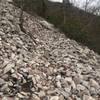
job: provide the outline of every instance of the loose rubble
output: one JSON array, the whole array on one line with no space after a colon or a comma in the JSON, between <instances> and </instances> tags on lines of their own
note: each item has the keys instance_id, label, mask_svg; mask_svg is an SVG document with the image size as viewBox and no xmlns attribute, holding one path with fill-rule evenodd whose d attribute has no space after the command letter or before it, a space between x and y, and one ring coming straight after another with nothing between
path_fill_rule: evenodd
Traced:
<instances>
[{"instance_id":1,"label":"loose rubble","mask_svg":"<svg viewBox=\"0 0 100 100\"><path fill-rule=\"evenodd\" d=\"M83 46L79 44L75 41L68 38L66 38L64 34L59 32L59 30L54 28L55 27L51 24L50 24L43 19L37 16L32 16L24 12L24 27L28 35L26 33L22 32L19 25L20 9L12 5L14 1L10 0L1 0L0 5L0 100L100 100L100 56L93 51L89 49L85 46ZM29 34L31 34L32 38L31 38Z\"/></svg>"}]
</instances>

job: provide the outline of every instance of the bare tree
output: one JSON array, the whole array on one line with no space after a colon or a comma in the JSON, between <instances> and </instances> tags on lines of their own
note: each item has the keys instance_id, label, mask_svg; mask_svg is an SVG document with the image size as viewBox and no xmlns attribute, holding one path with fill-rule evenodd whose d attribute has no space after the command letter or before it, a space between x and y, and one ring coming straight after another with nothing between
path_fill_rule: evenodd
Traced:
<instances>
[{"instance_id":1,"label":"bare tree","mask_svg":"<svg viewBox=\"0 0 100 100\"><path fill-rule=\"evenodd\" d=\"M100 14L100 1L98 0L87 0L85 1L84 10L87 12L89 12L93 14L98 15Z\"/></svg>"},{"instance_id":2,"label":"bare tree","mask_svg":"<svg viewBox=\"0 0 100 100\"><path fill-rule=\"evenodd\" d=\"M42 12L42 17L44 17L45 19L46 15L47 7L46 2L49 0L42 0L42 10L41 14Z\"/></svg>"},{"instance_id":3,"label":"bare tree","mask_svg":"<svg viewBox=\"0 0 100 100\"><path fill-rule=\"evenodd\" d=\"M21 0L20 3L20 10L21 8L20 15L20 19L19 17L20 21L20 24L19 25L22 31L24 31L23 25L24 21L23 16L25 4L25 0Z\"/></svg>"},{"instance_id":4,"label":"bare tree","mask_svg":"<svg viewBox=\"0 0 100 100\"><path fill-rule=\"evenodd\" d=\"M84 11L88 12L92 5L95 0L85 0L83 7Z\"/></svg>"},{"instance_id":5,"label":"bare tree","mask_svg":"<svg viewBox=\"0 0 100 100\"><path fill-rule=\"evenodd\" d=\"M67 23L66 22L66 8L69 6L70 2L69 0L63 0L63 24Z\"/></svg>"}]
</instances>

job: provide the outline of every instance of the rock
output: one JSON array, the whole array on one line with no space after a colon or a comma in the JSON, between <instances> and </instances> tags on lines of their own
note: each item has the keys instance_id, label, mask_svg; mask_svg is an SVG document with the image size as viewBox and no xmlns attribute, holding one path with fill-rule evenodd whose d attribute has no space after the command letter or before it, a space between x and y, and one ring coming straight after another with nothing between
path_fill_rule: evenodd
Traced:
<instances>
[{"instance_id":1,"label":"rock","mask_svg":"<svg viewBox=\"0 0 100 100\"><path fill-rule=\"evenodd\" d=\"M88 81L84 81L84 80L80 83L87 88L90 88L89 83Z\"/></svg>"},{"instance_id":2,"label":"rock","mask_svg":"<svg viewBox=\"0 0 100 100\"><path fill-rule=\"evenodd\" d=\"M59 95L59 100L66 100L63 98L65 97L61 95L60 97Z\"/></svg>"},{"instance_id":3,"label":"rock","mask_svg":"<svg viewBox=\"0 0 100 100\"><path fill-rule=\"evenodd\" d=\"M14 1L12 0L7 0L7 2L12 3Z\"/></svg>"},{"instance_id":4,"label":"rock","mask_svg":"<svg viewBox=\"0 0 100 100\"><path fill-rule=\"evenodd\" d=\"M47 67L51 64L48 62L46 62L45 65Z\"/></svg>"},{"instance_id":5,"label":"rock","mask_svg":"<svg viewBox=\"0 0 100 100\"><path fill-rule=\"evenodd\" d=\"M0 36L6 35L5 34L5 33L1 31L0 32Z\"/></svg>"},{"instance_id":6,"label":"rock","mask_svg":"<svg viewBox=\"0 0 100 100\"><path fill-rule=\"evenodd\" d=\"M12 87L14 85L12 84L14 83L10 82L7 84Z\"/></svg>"},{"instance_id":7,"label":"rock","mask_svg":"<svg viewBox=\"0 0 100 100\"><path fill-rule=\"evenodd\" d=\"M62 87L60 82L59 80L56 84L58 88L61 88Z\"/></svg>"},{"instance_id":8,"label":"rock","mask_svg":"<svg viewBox=\"0 0 100 100\"><path fill-rule=\"evenodd\" d=\"M20 98L16 97L15 96L15 100L20 100Z\"/></svg>"},{"instance_id":9,"label":"rock","mask_svg":"<svg viewBox=\"0 0 100 100\"><path fill-rule=\"evenodd\" d=\"M61 75L57 75L56 79L59 80L61 80Z\"/></svg>"},{"instance_id":10,"label":"rock","mask_svg":"<svg viewBox=\"0 0 100 100\"><path fill-rule=\"evenodd\" d=\"M70 95L71 94L63 90L59 89L57 92L64 96L66 98L68 98Z\"/></svg>"},{"instance_id":11,"label":"rock","mask_svg":"<svg viewBox=\"0 0 100 100\"><path fill-rule=\"evenodd\" d=\"M90 79L90 83L89 83L91 87L95 87L96 89L100 88L99 84L93 79Z\"/></svg>"},{"instance_id":12,"label":"rock","mask_svg":"<svg viewBox=\"0 0 100 100\"><path fill-rule=\"evenodd\" d=\"M5 84L5 82L1 77L0 79L0 86L4 84Z\"/></svg>"},{"instance_id":13,"label":"rock","mask_svg":"<svg viewBox=\"0 0 100 100\"><path fill-rule=\"evenodd\" d=\"M17 79L18 77L18 75L14 73L15 74L10 75L14 78Z\"/></svg>"},{"instance_id":14,"label":"rock","mask_svg":"<svg viewBox=\"0 0 100 100\"><path fill-rule=\"evenodd\" d=\"M20 93L17 93L18 98L22 99L26 97Z\"/></svg>"},{"instance_id":15,"label":"rock","mask_svg":"<svg viewBox=\"0 0 100 100\"><path fill-rule=\"evenodd\" d=\"M72 82L72 78L70 77L66 77L65 80L65 82L70 82L71 83Z\"/></svg>"},{"instance_id":16,"label":"rock","mask_svg":"<svg viewBox=\"0 0 100 100\"><path fill-rule=\"evenodd\" d=\"M7 91L8 89L8 84L7 83L3 85L0 90L3 91Z\"/></svg>"},{"instance_id":17,"label":"rock","mask_svg":"<svg viewBox=\"0 0 100 100\"><path fill-rule=\"evenodd\" d=\"M5 74L11 70L11 69L15 67L15 63L11 63L7 64L7 65L4 69L4 74Z\"/></svg>"},{"instance_id":18,"label":"rock","mask_svg":"<svg viewBox=\"0 0 100 100\"><path fill-rule=\"evenodd\" d=\"M85 90L85 87L80 84L77 85L77 90L80 90L81 91Z\"/></svg>"},{"instance_id":19,"label":"rock","mask_svg":"<svg viewBox=\"0 0 100 100\"><path fill-rule=\"evenodd\" d=\"M90 96L84 95L83 98L83 100L96 100L94 98Z\"/></svg>"},{"instance_id":20,"label":"rock","mask_svg":"<svg viewBox=\"0 0 100 100\"><path fill-rule=\"evenodd\" d=\"M89 90L91 95L97 95L96 89L93 87L92 86Z\"/></svg>"},{"instance_id":21,"label":"rock","mask_svg":"<svg viewBox=\"0 0 100 100\"><path fill-rule=\"evenodd\" d=\"M15 100L70 100L98 100L100 95L100 72L99 68L100 64L100 55L97 54L85 46L80 45L80 44L75 41L68 38L63 34L62 34L50 24L43 19L37 16L32 16L24 12L24 24L23 22L24 32L21 28L19 24L20 24L20 8L18 8L13 5L12 6L13 0L1 0L0 3L0 96L6 98L5 95L8 96L7 99L13 99L9 97L15 97Z\"/></svg>"},{"instance_id":22,"label":"rock","mask_svg":"<svg viewBox=\"0 0 100 100\"><path fill-rule=\"evenodd\" d=\"M48 89L47 94L52 95L56 93L57 93L58 90L54 89L56 90L49 90Z\"/></svg>"},{"instance_id":23,"label":"rock","mask_svg":"<svg viewBox=\"0 0 100 100\"><path fill-rule=\"evenodd\" d=\"M23 96L27 96L29 94L27 93L22 91L22 92L19 93L23 95Z\"/></svg>"},{"instance_id":24,"label":"rock","mask_svg":"<svg viewBox=\"0 0 100 100\"><path fill-rule=\"evenodd\" d=\"M37 95L33 94L32 96L32 100L41 100Z\"/></svg>"},{"instance_id":25,"label":"rock","mask_svg":"<svg viewBox=\"0 0 100 100\"><path fill-rule=\"evenodd\" d=\"M53 96L49 99L52 100L59 100L59 97L57 96Z\"/></svg>"},{"instance_id":26,"label":"rock","mask_svg":"<svg viewBox=\"0 0 100 100\"><path fill-rule=\"evenodd\" d=\"M70 93L71 89L71 86L67 87L65 87L64 90L69 93Z\"/></svg>"},{"instance_id":27,"label":"rock","mask_svg":"<svg viewBox=\"0 0 100 100\"><path fill-rule=\"evenodd\" d=\"M2 100L8 100L7 97L3 97Z\"/></svg>"},{"instance_id":28,"label":"rock","mask_svg":"<svg viewBox=\"0 0 100 100\"><path fill-rule=\"evenodd\" d=\"M71 86L74 90L76 87L75 83L74 82L71 77L67 77L65 78L65 82L66 82L71 85Z\"/></svg>"},{"instance_id":29,"label":"rock","mask_svg":"<svg viewBox=\"0 0 100 100\"><path fill-rule=\"evenodd\" d=\"M76 77L75 75L73 79L76 85L81 83L83 78L82 79L82 75L76 75Z\"/></svg>"},{"instance_id":30,"label":"rock","mask_svg":"<svg viewBox=\"0 0 100 100\"><path fill-rule=\"evenodd\" d=\"M46 97L44 96L46 95L44 91L40 91L38 95L39 95L40 99L42 97Z\"/></svg>"},{"instance_id":31,"label":"rock","mask_svg":"<svg viewBox=\"0 0 100 100\"><path fill-rule=\"evenodd\" d=\"M53 25L49 23L48 22L43 20L44 21L40 21L40 22L44 27L49 29L53 29Z\"/></svg>"},{"instance_id":32,"label":"rock","mask_svg":"<svg viewBox=\"0 0 100 100\"><path fill-rule=\"evenodd\" d=\"M7 19L11 21L13 21L14 17L11 15L7 14ZM9 0L9 1L10 1L11 0Z\"/></svg>"}]
</instances>

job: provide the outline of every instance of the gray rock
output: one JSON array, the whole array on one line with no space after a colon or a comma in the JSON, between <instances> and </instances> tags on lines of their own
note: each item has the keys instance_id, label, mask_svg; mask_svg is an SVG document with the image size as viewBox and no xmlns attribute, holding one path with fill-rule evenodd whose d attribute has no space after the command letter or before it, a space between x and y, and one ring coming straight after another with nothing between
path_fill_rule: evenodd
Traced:
<instances>
[{"instance_id":1,"label":"gray rock","mask_svg":"<svg viewBox=\"0 0 100 100\"><path fill-rule=\"evenodd\" d=\"M83 91L84 89L85 91L85 87L83 85L79 84L77 86L77 90Z\"/></svg>"},{"instance_id":2,"label":"gray rock","mask_svg":"<svg viewBox=\"0 0 100 100\"><path fill-rule=\"evenodd\" d=\"M7 64L7 65L4 69L4 74L5 74L11 70L11 69L15 67L15 63L11 63Z\"/></svg>"},{"instance_id":3,"label":"gray rock","mask_svg":"<svg viewBox=\"0 0 100 100\"><path fill-rule=\"evenodd\" d=\"M46 95L44 91L40 91L38 94L40 98L43 97L47 96Z\"/></svg>"},{"instance_id":4,"label":"gray rock","mask_svg":"<svg viewBox=\"0 0 100 100\"><path fill-rule=\"evenodd\" d=\"M92 97L87 95L84 95L83 98L83 100L96 100Z\"/></svg>"},{"instance_id":5,"label":"gray rock","mask_svg":"<svg viewBox=\"0 0 100 100\"><path fill-rule=\"evenodd\" d=\"M65 37L65 35L60 33L59 30L54 29L54 27L43 19L39 17L35 16L31 16L25 12L24 13L24 24L23 24L26 32L22 32L22 31L19 25L20 23L19 17L20 13L20 9L12 5L13 0L1 0L0 5L0 60L0 77L1 75L0 84L1 84L0 89L0 95L6 94L8 96L15 96L16 100L20 100L21 99L25 100L29 100L29 97L32 96L32 100L63 100L67 99L71 100L75 99L76 100L95 100L94 97L98 100L100 93L100 73L99 69L100 63L100 56L89 49L85 46L83 46L79 44L75 41ZM89 96L93 94L93 97Z\"/></svg>"},{"instance_id":6,"label":"gray rock","mask_svg":"<svg viewBox=\"0 0 100 100\"><path fill-rule=\"evenodd\" d=\"M98 81L97 83L94 79L90 79L90 82L89 83L91 87L95 87L96 89L100 88L99 83L98 85Z\"/></svg>"},{"instance_id":7,"label":"gray rock","mask_svg":"<svg viewBox=\"0 0 100 100\"><path fill-rule=\"evenodd\" d=\"M4 84L5 84L5 83L4 79L0 78L0 86Z\"/></svg>"},{"instance_id":8,"label":"gray rock","mask_svg":"<svg viewBox=\"0 0 100 100\"><path fill-rule=\"evenodd\" d=\"M17 93L18 98L22 99L26 97L20 93Z\"/></svg>"},{"instance_id":9,"label":"gray rock","mask_svg":"<svg viewBox=\"0 0 100 100\"><path fill-rule=\"evenodd\" d=\"M0 36L6 35L5 34L5 33L1 31L0 32Z\"/></svg>"},{"instance_id":10,"label":"gray rock","mask_svg":"<svg viewBox=\"0 0 100 100\"><path fill-rule=\"evenodd\" d=\"M59 88L63 87L61 85L61 82L59 81L57 82L56 83L57 87Z\"/></svg>"},{"instance_id":11,"label":"gray rock","mask_svg":"<svg viewBox=\"0 0 100 100\"><path fill-rule=\"evenodd\" d=\"M7 97L3 97L2 100L8 100Z\"/></svg>"},{"instance_id":12,"label":"gray rock","mask_svg":"<svg viewBox=\"0 0 100 100\"><path fill-rule=\"evenodd\" d=\"M41 100L37 95L33 94L32 96L32 100Z\"/></svg>"},{"instance_id":13,"label":"gray rock","mask_svg":"<svg viewBox=\"0 0 100 100\"><path fill-rule=\"evenodd\" d=\"M59 100L59 96L53 96L49 99L52 100Z\"/></svg>"}]
</instances>

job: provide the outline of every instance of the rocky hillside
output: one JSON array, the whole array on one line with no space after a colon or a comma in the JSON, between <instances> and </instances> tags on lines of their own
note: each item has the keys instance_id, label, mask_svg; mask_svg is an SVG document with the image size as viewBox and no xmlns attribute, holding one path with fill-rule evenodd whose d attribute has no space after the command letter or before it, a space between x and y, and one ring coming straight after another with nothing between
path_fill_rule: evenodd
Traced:
<instances>
[{"instance_id":1,"label":"rocky hillside","mask_svg":"<svg viewBox=\"0 0 100 100\"><path fill-rule=\"evenodd\" d=\"M79 44L73 40L66 38L64 34L59 32L59 30L54 28L53 25L50 24L43 19L37 16L31 16L28 14L24 12L24 31L22 31L22 30L19 24L20 24L19 17L20 19L20 9L12 5L12 1L10 0L1 0L0 5L0 100L100 100L100 56L91 50L86 47Z\"/></svg>"}]
</instances>

